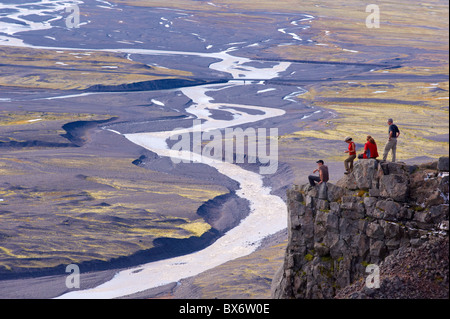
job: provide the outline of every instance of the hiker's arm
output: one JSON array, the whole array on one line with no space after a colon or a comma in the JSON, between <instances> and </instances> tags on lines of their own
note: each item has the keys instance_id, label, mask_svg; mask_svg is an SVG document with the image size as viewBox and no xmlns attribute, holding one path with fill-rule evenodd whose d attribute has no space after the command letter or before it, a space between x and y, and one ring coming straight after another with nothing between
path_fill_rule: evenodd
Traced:
<instances>
[{"instance_id":1,"label":"hiker's arm","mask_svg":"<svg viewBox=\"0 0 450 319\"><path fill-rule=\"evenodd\" d=\"M320 174L320 182L318 183L319 185L323 183L323 174L322 170L319 170Z\"/></svg>"}]
</instances>

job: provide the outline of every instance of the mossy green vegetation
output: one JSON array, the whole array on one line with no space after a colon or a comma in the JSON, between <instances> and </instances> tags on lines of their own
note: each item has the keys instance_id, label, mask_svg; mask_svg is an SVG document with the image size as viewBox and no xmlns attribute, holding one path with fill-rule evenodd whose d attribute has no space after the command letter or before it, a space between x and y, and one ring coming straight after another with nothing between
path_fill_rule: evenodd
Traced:
<instances>
[{"instance_id":1,"label":"mossy green vegetation","mask_svg":"<svg viewBox=\"0 0 450 319\"><path fill-rule=\"evenodd\" d=\"M35 156L29 159L26 155L3 155L0 159L0 171L6 171L5 178L11 183L1 183L0 190L1 205L0 210L0 268L13 271L52 268L60 265L95 260L108 261L154 247L153 241L157 238L164 238L182 239L201 236L212 228L207 222L198 216L196 212L204 202L229 192L225 187L212 185L207 187L190 179L180 178L176 181L170 181L170 177L164 174L140 168L132 164L133 158L100 158L93 156L84 156L67 153L53 158ZM59 177L55 179L55 171Z\"/></svg>"}]
</instances>

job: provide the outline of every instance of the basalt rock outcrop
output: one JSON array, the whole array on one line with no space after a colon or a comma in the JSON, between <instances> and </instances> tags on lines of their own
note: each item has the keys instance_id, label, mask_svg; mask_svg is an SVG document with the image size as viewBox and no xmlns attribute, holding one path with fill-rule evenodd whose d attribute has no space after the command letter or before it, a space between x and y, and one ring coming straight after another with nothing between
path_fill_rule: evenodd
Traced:
<instances>
[{"instance_id":1,"label":"basalt rock outcrop","mask_svg":"<svg viewBox=\"0 0 450 319\"><path fill-rule=\"evenodd\" d=\"M435 278L418 275L430 273L426 265L436 265L436 256L431 249L423 249L428 245L439 247L448 247L449 218L449 189L448 158L442 158L437 162L418 166L401 163L382 162L375 160L362 160L355 163L354 171L334 184L329 183L314 187L307 185L294 187L287 191L288 211L288 226L289 238L284 264L274 278L272 288L272 298L314 299L356 296L360 298L379 296L380 298L399 297L391 292L396 289L395 280L405 273L405 269L414 269L414 276L409 277L407 287L418 287L435 283L448 296L448 253L446 262L438 267ZM383 269L383 274L391 274L381 279L381 294L376 294L374 290L367 295L362 292L368 265L376 265ZM411 256L420 251L421 262L414 266L405 264L403 268L398 265L404 255ZM400 297L405 298L418 296L408 295L407 288ZM352 286L361 288L358 293L351 291Z\"/></svg>"}]
</instances>

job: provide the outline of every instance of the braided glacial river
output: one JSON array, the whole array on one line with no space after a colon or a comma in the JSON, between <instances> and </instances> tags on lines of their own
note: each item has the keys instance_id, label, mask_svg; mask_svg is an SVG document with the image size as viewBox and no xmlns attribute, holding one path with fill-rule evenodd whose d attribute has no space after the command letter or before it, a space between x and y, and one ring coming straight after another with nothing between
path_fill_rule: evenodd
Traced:
<instances>
[{"instance_id":1,"label":"braided glacial river","mask_svg":"<svg viewBox=\"0 0 450 319\"><path fill-rule=\"evenodd\" d=\"M205 163L214 168L220 173L238 182L240 187L236 194L249 202L250 213L238 226L230 230L208 247L192 254L150 263L118 272L111 280L91 289L70 292L58 298L115 298L133 294L191 277L235 259L251 254L258 248L263 239L280 231L287 227L286 204L280 197L272 195L269 187L264 186L262 175L245 169L235 164L216 160L209 160ZM252 60L234 55L238 48L233 46L224 51L211 53L137 49L95 49L29 45L14 35L18 32L51 28L49 23L36 23L14 29L17 25L11 25L0 39L0 45L18 46L39 49L93 52L97 51L127 54L129 59L134 55L194 57L217 61L209 65L210 70L228 73L234 80L221 84L213 84L178 89L193 102L186 110L195 119L202 120L202 131L221 130L257 122L271 118L279 117L285 114L284 110L254 105L218 103L207 93L243 85L245 79L261 81L262 89L265 80L276 79L292 65L288 62L280 62L270 67L253 67ZM172 151L167 143L170 137L180 133L193 131L194 127L172 131L123 134L117 131L112 131L123 136L132 142L163 157L177 158L181 160L191 160L195 163L202 161L199 154L187 151ZM48 14L48 6L46 12L35 9L24 9L14 4L14 10L28 10L28 14L41 15ZM217 119L211 115L214 110L230 113L228 119ZM56 1L46 6L55 5L55 12L64 8L65 3L73 3L73 1ZM79 95L67 95L49 98L69 99ZM314 19L306 15L301 21ZM109 94L107 93L85 93L80 95L92 94ZM286 30L282 29L282 34L287 34ZM1 4L0 8L9 8ZM18 12L17 19L21 16Z\"/></svg>"},{"instance_id":2,"label":"braided glacial river","mask_svg":"<svg viewBox=\"0 0 450 319\"><path fill-rule=\"evenodd\" d=\"M117 273L113 279L93 289L65 294L61 298L113 298L128 295L181 280L185 278L191 277L230 261L250 254L256 250L263 239L287 227L286 204L280 197L271 194L271 188L263 186L263 176L257 173L246 170L234 164L215 160L209 160L205 163L218 170L217 171L239 183L240 189L236 192L238 196L248 200L250 204L250 214L236 227L229 231L206 249L188 255L147 264ZM285 115L285 111L265 107L235 104L216 103L206 94L210 91L225 87L217 84L180 89L183 93L192 100L193 104L186 110L197 118L203 120L202 131L222 129L260 121L264 119ZM227 51L217 54L197 54L200 56L222 58L220 62L211 65L210 68L235 74L244 72L247 78L272 79L288 68L289 63L280 63L276 67L268 69L258 69L241 65L251 60L232 56ZM129 140L159 155L197 162L203 162L198 154L185 151L181 152L170 150L166 143L170 136L181 133L176 131L125 134L124 136ZM219 110L232 113L233 120L221 120L213 119L209 110ZM163 52L139 50L139 54L188 54L185 52ZM258 115L253 115L244 110L259 110ZM226 85L244 85L240 83L231 83ZM125 51L129 53L136 53L129 50Z\"/></svg>"}]
</instances>

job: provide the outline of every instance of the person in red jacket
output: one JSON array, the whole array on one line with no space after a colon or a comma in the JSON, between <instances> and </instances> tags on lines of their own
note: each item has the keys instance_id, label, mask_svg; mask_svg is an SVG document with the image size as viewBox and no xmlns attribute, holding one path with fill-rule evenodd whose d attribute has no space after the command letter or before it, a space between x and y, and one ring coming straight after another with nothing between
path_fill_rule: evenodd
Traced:
<instances>
[{"instance_id":1,"label":"person in red jacket","mask_svg":"<svg viewBox=\"0 0 450 319\"><path fill-rule=\"evenodd\" d=\"M355 158L356 160L357 155L356 150L356 146L351 137L348 137L344 140L349 144L348 149L345 153L348 153L349 157L344 161L345 166L345 170L346 170L345 174L349 174L353 171L354 165L353 166Z\"/></svg>"},{"instance_id":2,"label":"person in red jacket","mask_svg":"<svg viewBox=\"0 0 450 319\"><path fill-rule=\"evenodd\" d=\"M360 155L360 158L363 159L375 159L379 157L377 144L376 143L372 136L367 136L367 142L365 145L364 149L364 153Z\"/></svg>"}]
</instances>

